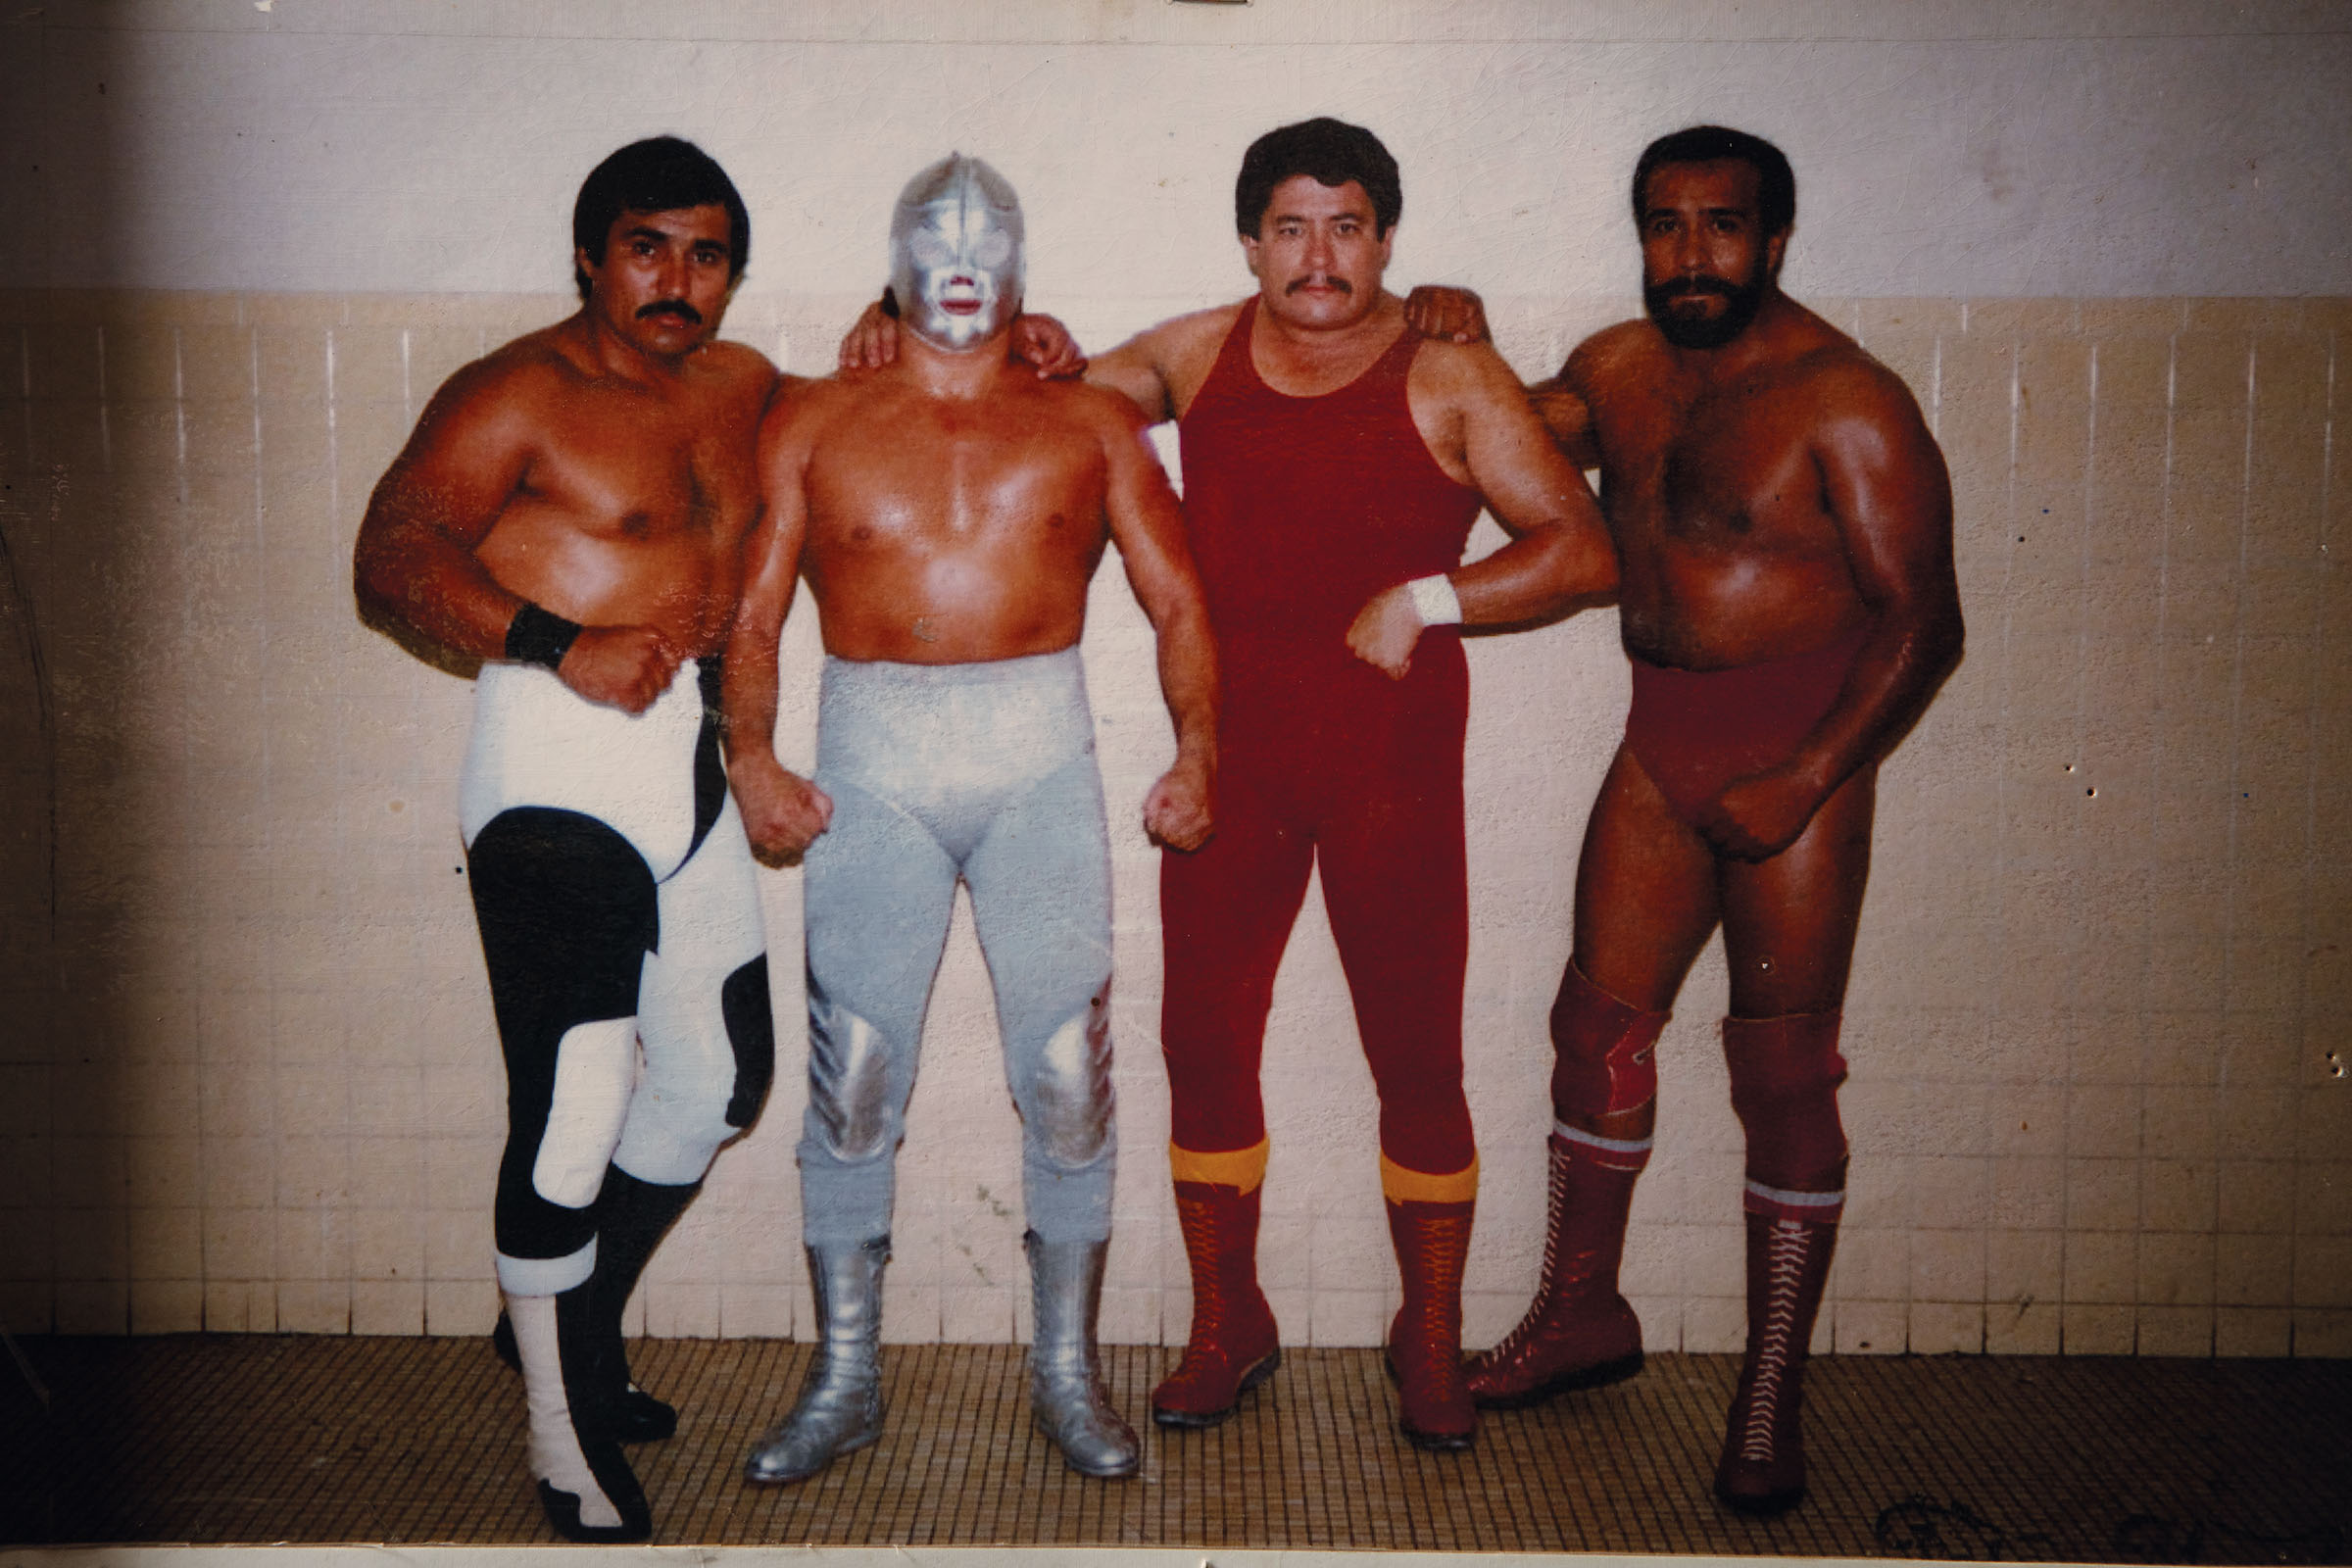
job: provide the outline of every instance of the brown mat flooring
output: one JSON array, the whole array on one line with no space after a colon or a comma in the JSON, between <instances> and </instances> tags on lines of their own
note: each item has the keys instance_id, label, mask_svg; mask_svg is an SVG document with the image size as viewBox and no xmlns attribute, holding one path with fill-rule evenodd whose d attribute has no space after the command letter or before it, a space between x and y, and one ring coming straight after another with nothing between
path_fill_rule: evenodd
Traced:
<instances>
[{"instance_id":1,"label":"brown mat flooring","mask_svg":"<svg viewBox=\"0 0 2352 1568\"><path fill-rule=\"evenodd\" d=\"M658 1542L984 1544L1013 1542L1083 1544L1778 1554L2256 1563L2344 1562L2352 1533L2352 1363L2065 1358L1822 1358L1808 1374L1813 1495L1781 1521L1749 1522L1717 1507L1707 1491L1735 1358L1661 1353L1634 1380L1532 1411L1488 1416L1471 1454L1429 1457L1401 1444L1376 1351L1298 1349L1239 1418L1207 1434L1147 1433L1144 1475L1124 1484L1078 1478L1028 1425L1019 1347L890 1347L885 1358L891 1428L879 1444L798 1488L752 1488L737 1478L746 1448L788 1403L809 1351L791 1342L644 1342L633 1352L639 1381L680 1403L685 1419L675 1440L631 1450L654 1502ZM128 1340L39 1339L24 1346L54 1400L44 1413L13 1367L0 1359L0 1543L187 1542L530 1543L550 1540L525 1478L520 1385L478 1340L194 1336ZM1106 1352L1114 1398L1135 1417L1173 1350L1118 1347Z\"/></svg>"}]
</instances>

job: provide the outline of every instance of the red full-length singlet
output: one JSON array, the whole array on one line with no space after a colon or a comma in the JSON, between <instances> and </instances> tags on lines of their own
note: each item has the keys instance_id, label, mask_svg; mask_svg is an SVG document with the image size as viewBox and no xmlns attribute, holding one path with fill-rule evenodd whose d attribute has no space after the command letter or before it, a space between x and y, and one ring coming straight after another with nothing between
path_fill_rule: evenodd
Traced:
<instances>
[{"instance_id":1,"label":"red full-length singlet","mask_svg":"<svg viewBox=\"0 0 2352 1568\"><path fill-rule=\"evenodd\" d=\"M1406 376L1421 340L1409 330L1355 381L1320 397L1291 397L1267 387L1250 362L1256 301L1246 305L1180 426L1187 524L1217 639L1224 679L1215 834L1200 852L1162 856L1161 899L1166 964L1162 1024L1176 1145L1200 1152L1249 1149L1265 1137L1258 1070L1274 976L1318 857L1327 908L1381 1103L1381 1149L1408 1170L1452 1174L1475 1157L1461 1078L1461 1022L1468 932L1461 771L1469 685L1458 632L1426 630L1400 682L1353 657L1344 644L1348 627L1370 597L1400 582L1457 565L1482 501L1433 460L1407 407Z\"/></svg>"}]
</instances>

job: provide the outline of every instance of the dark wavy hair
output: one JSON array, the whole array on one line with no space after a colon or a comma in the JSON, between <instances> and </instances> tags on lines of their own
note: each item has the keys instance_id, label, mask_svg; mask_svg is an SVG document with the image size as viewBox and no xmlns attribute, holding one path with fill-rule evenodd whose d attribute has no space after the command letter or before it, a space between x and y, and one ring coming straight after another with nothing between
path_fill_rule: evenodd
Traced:
<instances>
[{"instance_id":1,"label":"dark wavy hair","mask_svg":"<svg viewBox=\"0 0 2352 1568\"><path fill-rule=\"evenodd\" d=\"M1795 209L1795 178L1786 155L1774 144L1750 133L1716 125L1696 125L1665 135L1650 143L1639 160L1632 181L1632 204L1637 225L1642 220L1646 186L1650 174L1661 166L1724 160L1745 162L1758 172L1758 219L1767 236L1784 232L1792 225Z\"/></svg>"},{"instance_id":2,"label":"dark wavy hair","mask_svg":"<svg viewBox=\"0 0 2352 1568\"><path fill-rule=\"evenodd\" d=\"M749 215L734 184L716 162L690 141L667 135L636 141L611 154L586 176L575 202L571 227L575 248L601 266L612 224L625 212L666 212L711 204L723 205L729 219L730 278L740 278L748 263L751 235ZM583 303L590 297L590 278L575 263L575 283Z\"/></svg>"},{"instance_id":3,"label":"dark wavy hair","mask_svg":"<svg viewBox=\"0 0 2352 1568\"><path fill-rule=\"evenodd\" d=\"M1373 204L1377 237L1384 236L1401 215L1401 188L1396 163L1380 140L1368 129L1325 117L1282 126L1259 137L1246 152L1236 186L1236 222L1240 234L1255 239L1276 186L1298 174L1307 174L1325 186L1336 187L1352 180L1360 184Z\"/></svg>"}]
</instances>

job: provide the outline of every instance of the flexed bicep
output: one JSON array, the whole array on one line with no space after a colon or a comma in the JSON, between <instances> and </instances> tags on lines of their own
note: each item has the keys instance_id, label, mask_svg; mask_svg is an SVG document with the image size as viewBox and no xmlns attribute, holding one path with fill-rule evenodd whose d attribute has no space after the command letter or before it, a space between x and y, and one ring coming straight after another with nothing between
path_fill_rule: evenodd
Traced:
<instances>
[{"instance_id":1,"label":"flexed bicep","mask_svg":"<svg viewBox=\"0 0 2352 1568\"><path fill-rule=\"evenodd\" d=\"M1484 345L1441 350L1456 360L1442 385L1459 409L1460 460L1498 523L1513 536L1511 545L1451 574L1466 622L1494 624L1554 614L1614 591L1617 577L1615 557L1596 502L1581 470L1561 453L1508 367Z\"/></svg>"}]
</instances>

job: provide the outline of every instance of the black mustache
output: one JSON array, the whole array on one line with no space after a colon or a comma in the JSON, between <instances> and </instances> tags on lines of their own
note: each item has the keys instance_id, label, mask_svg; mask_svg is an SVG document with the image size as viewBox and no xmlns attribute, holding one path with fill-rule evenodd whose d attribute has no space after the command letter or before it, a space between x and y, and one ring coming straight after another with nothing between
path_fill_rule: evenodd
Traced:
<instances>
[{"instance_id":1,"label":"black mustache","mask_svg":"<svg viewBox=\"0 0 2352 1568\"><path fill-rule=\"evenodd\" d=\"M1656 293L1665 300L1710 295L1735 299L1740 292L1739 286L1726 280L1709 276L1698 276L1680 279L1660 286Z\"/></svg>"},{"instance_id":2,"label":"black mustache","mask_svg":"<svg viewBox=\"0 0 2352 1568\"><path fill-rule=\"evenodd\" d=\"M689 324L701 324L704 318L701 313L681 298L655 302L641 308L636 314L638 318L642 319L661 315L673 315L683 318Z\"/></svg>"},{"instance_id":3,"label":"black mustache","mask_svg":"<svg viewBox=\"0 0 2352 1568\"><path fill-rule=\"evenodd\" d=\"M1325 277L1320 280L1322 284L1348 294L1352 294L1352 285L1344 279L1336 277ZM1303 276L1293 281L1286 286L1286 295L1294 293L1318 281L1310 276Z\"/></svg>"}]
</instances>

